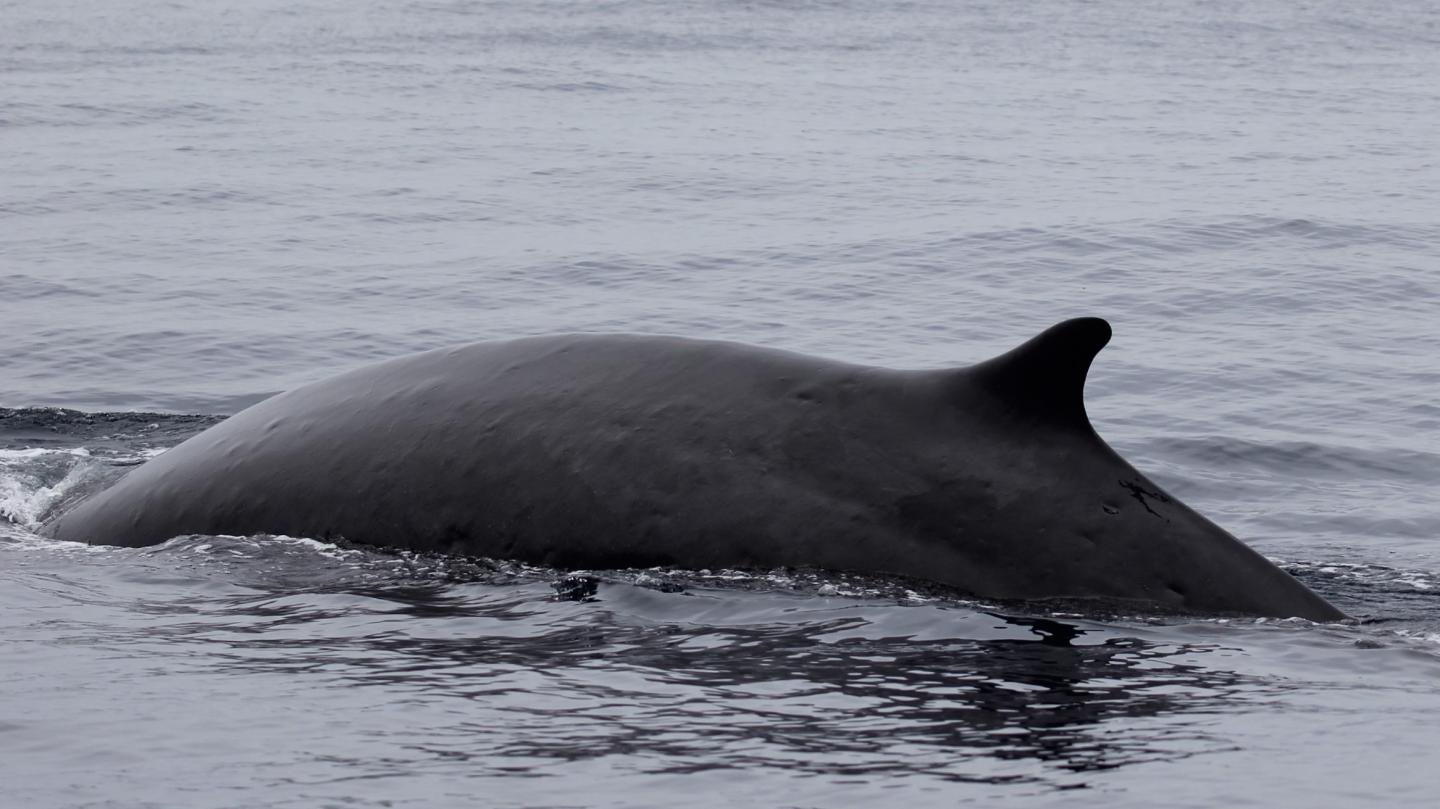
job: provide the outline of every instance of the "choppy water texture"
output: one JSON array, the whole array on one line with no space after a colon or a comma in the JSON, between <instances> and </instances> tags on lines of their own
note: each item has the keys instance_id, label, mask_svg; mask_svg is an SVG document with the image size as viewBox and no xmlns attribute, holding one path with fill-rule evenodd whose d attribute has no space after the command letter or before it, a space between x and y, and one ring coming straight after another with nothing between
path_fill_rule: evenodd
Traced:
<instances>
[{"instance_id":1,"label":"choppy water texture","mask_svg":"<svg viewBox=\"0 0 1440 809\"><path fill-rule=\"evenodd\" d=\"M1440 15L1429 2L750 2L129 2L0 0L0 325L0 652L0 792L6 805L42 807L853 806L1386 806L1432 804L1440 662L1440 279L1436 133L1440 119ZM810 572L604 571L595 601L556 601L552 571L456 560L388 556L287 538L185 537L151 550L91 548L39 539L32 530L44 512L259 397L369 361L444 344L556 331L641 331L730 338L889 366L932 367L988 358L1067 316L1093 314L1117 327L1086 391L1095 425L1131 461L1362 620L1353 626L1058 615L972 603L910 584Z\"/></svg>"}]
</instances>

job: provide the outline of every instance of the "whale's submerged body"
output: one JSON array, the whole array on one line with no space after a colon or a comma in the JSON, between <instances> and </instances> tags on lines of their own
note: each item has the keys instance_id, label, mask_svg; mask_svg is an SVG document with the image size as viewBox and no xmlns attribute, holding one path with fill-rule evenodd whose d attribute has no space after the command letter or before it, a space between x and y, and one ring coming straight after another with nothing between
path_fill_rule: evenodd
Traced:
<instances>
[{"instance_id":1,"label":"whale's submerged body","mask_svg":"<svg viewBox=\"0 0 1440 809\"><path fill-rule=\"evenodd\" d=\"M353 371L265 400L155 458L42 528L61 539L139 547L183 534L286 534L576 567L682 566L686 568L804 566L902 575L949 585L979 597L1007 600L1061 599L1133 609L1338 619L1342 613L1222 529L1163 492L1110 449L1090 426L1081 396L1090 362L1111 336L1106 321L1090 318L1063 322L1005 355L961 370L903 371L859 366L731 343L636 335L574 335L523 339L426 352Z\"/></svg>"}]
</instances>

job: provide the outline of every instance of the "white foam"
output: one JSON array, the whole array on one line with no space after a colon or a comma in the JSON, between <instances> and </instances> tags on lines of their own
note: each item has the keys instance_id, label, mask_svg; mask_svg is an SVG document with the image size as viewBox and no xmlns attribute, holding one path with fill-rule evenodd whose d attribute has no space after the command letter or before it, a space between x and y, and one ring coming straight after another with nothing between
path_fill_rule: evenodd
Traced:
<instances>
[{"instance_id":1,"label":"white foam","mask_svg":"<svg viewBox=\"0 0 1440 809\"><path fill-rule=\"evenodd\" d=\"M94 545L82 542L43 537L23 527L13 526L0 522L0 538L4 538L7 549L15 550L95 554L121 551L126 549L116 546Z\"/></svg>"},{"instance_id":2,"label":"white foam","mask_svg":"<svg viewBox=\"0 0 1440 809\"><path fill-rule=\"evenodd\" d=\"M58 455L67 455L85 458L91 457L89 450L84 448L74 448L61 450L57 449L35 448L25 449L0 449L0 464L13 460L27 460L45 456Z\"/></svg>"},{"instance_id":3,"label":"white foam","mask_svg":"<svg viewBox=\"0 0 1440 809\"><path fill-rule=\"evenodd\" d=\"M32 470L37 460L45 457L64 456L87 460L91 454L85 449L54 450L44 449L25 449L21 450L0 450L0 517L21 526L32 529L38 525L40 515L85 477L84 472L88 467L82 463L74 463L58 482L46 486Z\"/></svg>"},{"instance_id":4,"label":"white foam","mask_svg":"<svg viewBox=\"0 0 1440 809\"><path fill-rule=\"evenodd\" d=\"M1417 572L1402 572L1396 577L1395 581L1418 590L1430 590L1435 588L1434 581L1425 574Z\"/></svg>"},{"instance_id":5,"label":"white foam","mask_svg":"<svg viewBox=\"0 0 1440 809\"><path fill-rule=\"evenodd\" d=\"M1405 629L1396 629L1392 630L1395 635L1410 640L1426 643L1440 645L1440 632Z\"/></svg>"},{"instance_id":6,"label":"white foam","mask_svg":"<svg viewBox=\"0 0 1440 809\"><path fill-rule=\"evenodd\" d=\"M231 535L227 534L187 535L173 538L155 547L160 551L210 555L225 553L238 556L246 556L246 551L232 546L238 544L257 549L262 544L269 546L283 545L338 561L347 561L366 554L363 550L342 548L333 543L305 537L298 537L280 534Z\"/></svg>"}]
</instances>

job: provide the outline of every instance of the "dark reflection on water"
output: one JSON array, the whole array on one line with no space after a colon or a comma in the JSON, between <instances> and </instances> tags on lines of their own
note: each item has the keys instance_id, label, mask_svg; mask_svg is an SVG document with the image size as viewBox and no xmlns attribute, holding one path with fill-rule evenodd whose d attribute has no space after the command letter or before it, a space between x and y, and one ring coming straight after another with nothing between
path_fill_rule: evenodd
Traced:
<instances>
[{"instance_id":1,"label":"dark reflection on water","mask_svg":"<svg viewBox=\"0 0 1440 809\"><path fill-rule=\"evenodd\" d=\"M1269 683L1195 663L1217 647L1151 642L1046 619L937 608L933 624L955 624L943 640L887 635L882 624L901 607L864 601L797 617L794 597L768 605L765 594L670 595L673 616L637 615L625 602L558 603L542 587L445 584L235 598L208 613L223 620L171 624L161 632L172 642L200 644L201 658L222 660L226 671L323 677L354 690L358 704L402 714L404 703L450 703L448 725L429 728L410 750L422 758L465 761L494 775L531 775L571 762L619 757L643 772L673 773L770 767L796 774L840 776L913 775L995 784L1054 780L1053 786L1084 786L1081 774L1230 748L1229 742L1208 736L1201 715L1248 706L1272 692ZM687 605L706 599L747 611L743 624L695 620Z\"/></svg>"}]
</instances>

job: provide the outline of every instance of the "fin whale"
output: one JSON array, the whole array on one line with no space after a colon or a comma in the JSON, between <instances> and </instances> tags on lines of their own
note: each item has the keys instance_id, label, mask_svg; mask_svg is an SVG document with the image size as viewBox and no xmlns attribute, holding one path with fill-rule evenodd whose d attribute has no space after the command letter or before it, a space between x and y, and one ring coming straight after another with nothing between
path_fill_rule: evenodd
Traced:
<instances>
[{"instance_id":1,"label":"fin whale","mask_svg":"<svg viewBox=\"0 0 1440 809\"><path fill-rule=\"evenodd\" d=\"M1112 333L1098 317L1061 322L1006 354L965 368L914 372L862 366L733 343L656 336L587 334L537 337L435 350L355 370L266 399L165 452L41 527L46 536L103 544L144 546L184 534L285 534L580 568L674 565L688 568L801 566L900 575L947 585L977 597L1005 600L1059 600L1149 611L1338 619L1344 614L1225 531L1169 495L1116 454L1094 431L1086 414L1082 391L1090 364Z\"/></svg>"}]
</instances>

